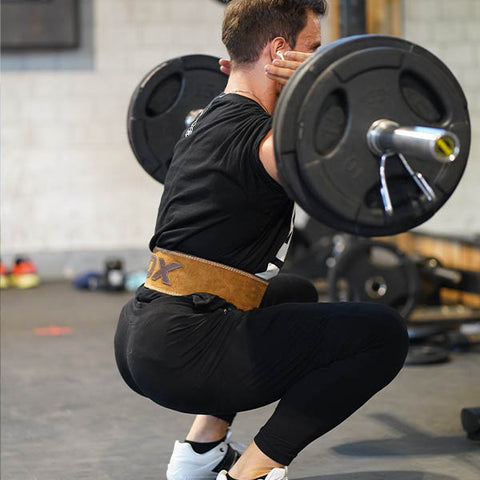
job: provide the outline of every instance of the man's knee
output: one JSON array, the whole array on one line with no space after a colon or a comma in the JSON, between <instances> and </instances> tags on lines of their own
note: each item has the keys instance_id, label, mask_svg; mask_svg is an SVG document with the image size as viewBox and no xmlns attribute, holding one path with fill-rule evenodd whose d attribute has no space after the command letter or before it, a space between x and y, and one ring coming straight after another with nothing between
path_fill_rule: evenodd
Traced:
<instances>
[{"instance_id":1,"label":"man's knee","mask_svg":"<svg viewBox=\"0 0 480 480\"><path fill-rule=\"evenodd\" d=\"M314 303L318 301L318 293L315 287L311 281L303 277L292 274L280 274L270 281L261 304L261 307L266 307L286 303Z\"/></svg>"},{"instance_id":2,"label":"man's knee","mask_svg":"<svg viewBox=\"0 0 480 480\"><path fill-rule=\"evenodd\" d=\"M381 355L385 361L385 368L390 367L394 377L403 366L408 350L409 340L407 326L405 319L394 309L378 304L375 308L375 337L382 342Z\"/></svg>"}]
</instances>

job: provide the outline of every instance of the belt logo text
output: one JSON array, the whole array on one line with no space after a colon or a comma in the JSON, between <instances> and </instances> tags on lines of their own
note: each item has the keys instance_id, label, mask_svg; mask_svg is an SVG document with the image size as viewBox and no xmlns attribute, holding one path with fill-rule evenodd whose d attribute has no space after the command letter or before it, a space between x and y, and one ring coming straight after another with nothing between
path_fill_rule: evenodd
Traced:
<instances>
[{"instance_id":1,"label":"belt logo text","mask_svg":"<svg viewBox=\"0 0 480 480\"><path fill-rule=\"evenodd\" d=\"M166 262L162 257L158 258L154 255L152 255L150 262L149 268L147 274L147 278L151 278L153 282L161 279L163 284L171 286L169 275L170 272L179 268L183 268L182 264L176 262L172 262L168 264Z\"/></svg>"}]
</instances>

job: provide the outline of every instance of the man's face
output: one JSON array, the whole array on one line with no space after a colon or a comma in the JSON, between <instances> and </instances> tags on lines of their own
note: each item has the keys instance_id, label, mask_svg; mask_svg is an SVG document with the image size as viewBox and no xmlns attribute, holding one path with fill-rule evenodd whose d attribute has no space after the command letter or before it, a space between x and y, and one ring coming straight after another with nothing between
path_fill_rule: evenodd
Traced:
<instances>
[{"instance_id":1,"label":"man's face","mask_svg":"<svg viewBox=\"0 0 480 480\"><path fill-rule=\"evenodd\" d=\"M306 26L298 33L296 44L293 49L294 50L305 53L313 53L320 47L321 43L321 36L320 19L313 11L309 11Z\"/></svg>"}]
</instances>

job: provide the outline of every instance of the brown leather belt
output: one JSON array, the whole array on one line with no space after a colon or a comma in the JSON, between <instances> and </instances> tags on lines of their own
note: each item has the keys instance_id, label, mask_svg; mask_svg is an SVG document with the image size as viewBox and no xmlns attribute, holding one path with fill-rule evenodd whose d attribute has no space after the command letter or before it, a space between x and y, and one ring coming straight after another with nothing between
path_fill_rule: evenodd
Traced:
<instances>
[{"instance_id":1,"label":"brown leather belt","mask_svg":"<svg viewBox=\"0 0 480 480\"><path fill-rule=\"evenodd\" d=\"M145 286L150 289L160 292L178 296L201 292L209 293L221 297L241 310L250 310L259 306L268 283L252 274L218 263L190 255L158 248L155 248L150 260Z\"/></svg>"}]
</instances>

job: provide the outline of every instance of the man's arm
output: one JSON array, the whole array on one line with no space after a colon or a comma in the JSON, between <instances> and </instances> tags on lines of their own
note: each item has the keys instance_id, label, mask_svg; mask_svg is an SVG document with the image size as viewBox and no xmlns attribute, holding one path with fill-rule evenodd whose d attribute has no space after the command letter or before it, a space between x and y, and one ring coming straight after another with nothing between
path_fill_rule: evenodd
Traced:
<instances>
[{"instance_id":1,"label":"man's arm","mask_svg":"<svg viewBox=\"0 0 480 480\"><path fill-rule=\"evenodd\" d=\"M273 132L274 131L270 130L261 142L259 150L259 154L260 160L268 174L276 181L279 183L278 172L276 161L274 153Z\"/></svg>"},{"instance_id":2,"label":"man's arm","mask_svg":"<svg viewBox=\"0 0 480 480\"><path fill-rule=\"evenodd\" d=\"M267 77L277 82L281 85L285 85L295 72L298 67L312 54L294 51L285 52L284 60L276 59L270 64L265 66L265 72ZM273 179L279 183L278 170L275 158L273 136L273 132L271 129L264 138L259 149L259 157L266 171Z\"/></svg>"},{"instance_id":3,"label":"man's arm","mask_svg":"<svg viewBox=\"0 0 480 480\"><path fill-rule=\"evenodd\" d=\"M265 73L267 77L283 86L290 79L297 69L304 61L310 57L311 53L307 53L295 51L289 51L284 54L284 59L276 59L270 64L265 66ZM271 129L262 141L259 150L259 157L266 171L273 179L279 183L278 172L274 153L273 132ZM222 72L229 75L231 70L231 65L229 60L225 59L221 59L219 63Z\"/></svg>"}]
</instances>

